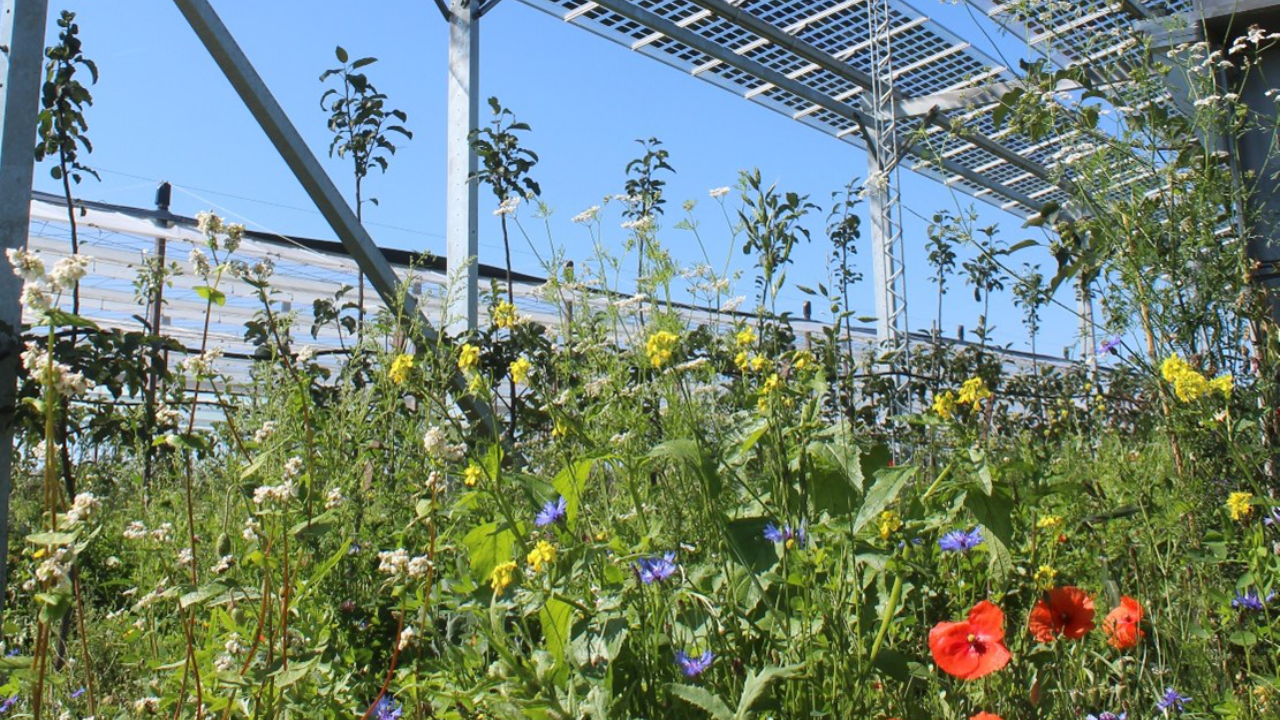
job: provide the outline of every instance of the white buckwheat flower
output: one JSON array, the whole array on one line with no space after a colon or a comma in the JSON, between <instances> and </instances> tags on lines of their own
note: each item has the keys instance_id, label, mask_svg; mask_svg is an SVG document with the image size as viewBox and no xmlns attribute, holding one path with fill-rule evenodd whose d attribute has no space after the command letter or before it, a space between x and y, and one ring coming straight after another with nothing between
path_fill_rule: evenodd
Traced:
<instances>
[{"instance_id":1,"label":"white buckwheat flower","mask_svg":"<svg viewBox=\"0 0 1280 720\"><path fill-rule=\"evenodd\" d=\"M260 444L270 439L276 433L276 424L272 421L265 421L259 430L255 432L254 441Z\"/></svg>"},{"instance_id":2,"label":"white buckwheat flower","mask_svg":"<svg viewBox=\"0 0 1280 720\"><path fill-rule=\"evenodd\" d=\"M716 199L726 196L730 193L730 188L726 186L710 190L709 194L711 198Z\"/></svg>"},{"instance_id":3,"label":"white buckwheat flower","mask_svg":"<svg viewBox=\"0 0 1280 720\"><path fill-rule=\"evenodd\" d=\"M87 492L78 494L74 498L72 506L68 511L66 515L66 519L68 523L73 525L91 519L101 507L101 502L91 493Z\"/></svg>"},{"instance_id":4,"label":"white buckwheat flower","mask_svg":"<svg viewBox=\"0 0 1280 720\"><path fill-rule=\"evenodd\" d=\"M345 503L345 498L342 493L340 488L334 487L326 494L326 509L334 509L339 507Z\"/></svg>"},{"instance_id":5,"label":"white buckwheat flower","mask_svg":"<svg viewBox=\"0 0 1280 720\"><path fill-rule=\"evenodd\" d=\"M72 255L58 260L50 271L48 277L51 288L55 290L71 290L87 273L89 258L79 255Z\"/></svg>"},{"instance_id":6,"label":"white buckwheat flower","mask_svg":"<svg viewBox=\"0 0 1280 720\"><path fill-rule=\"evenodd\" d=\"M601 207L598 205L594 205L580 213L572 218L572 222L579 224L584 224L592 222L597 219Z\"/></svg>"},{"instance_id":7,"label":"white buckwheat flower","mask_svg":"<svg viewBox=\"0 0 1280 720\"><path fill-rule=\"evenodd\" d=\"M145 525L140 521L134 521L130 522L125 528L122 534L125 539L135 541L144 539L148 536L148 531Z\"/></svg>"},{"instance_id":8,"label":"white buckwheat flower","mask_svg":"<svg viewBox=\"0 0 1280 720\"><path fill-rule=\"evenodd\" d=\"M409 557L407 552L402 548L392 551L382 551L378 553L379 565L379 571L385 574L396 576L406 573Z\"/></svg>"}]
</instances>

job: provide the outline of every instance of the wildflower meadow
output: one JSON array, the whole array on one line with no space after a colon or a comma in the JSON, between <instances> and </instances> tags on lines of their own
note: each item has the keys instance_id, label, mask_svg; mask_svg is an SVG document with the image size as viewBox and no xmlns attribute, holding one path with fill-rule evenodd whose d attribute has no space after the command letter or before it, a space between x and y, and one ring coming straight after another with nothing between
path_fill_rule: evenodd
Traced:
<instances>
[{"instance_id":1,"label":"wildflower meadow","mask_svg":"<svg viewBox=\"0 0 1280 720\"><path fill-rule=\"evenodd\" d=\"M1274 304L1229 217L1241 191L1204 135L1242 130L1251 119L1213 102L1175 123L1157 101L1162 71L1213 84L1193 46L1127 89L1128 129L1064 162L1090 214L1038 217L1060 268L1019 268L1017 225L984 233L965 211L940 211L928 227L938 297L1017 286L1032 337L1040 310L1084 276L1101 298L1096 355L1062 363L1016 361L995 343L915 338L905 358L852 344L854 242L862 240L858 181L831 207L771 185L753 171L682 206L664 191L681 160L652 139L598 204L561 223L539 199L537 133L495 98L490 123L470 138L481 161L473 177L502 226L507 262L483 293L479 327L410 310L411 272L386 310L366 313L341 288L328 306L282 307L271 262L240 255L246 229L211 211L198 216L199 245L182 264L138 263L139 320L161 289L204 308L185 353L148 326L130 333L101 329L78 305L92 257L12 250L7 261L23 282L24 326L0 659L0 718L357 718L362 720L640 718L931 720L1259 720L1280 717L1280 387L1280 336ZM354 181L396 182L367 174L412 137L408 119L362 75L378 69L341 51L324 87L336 155L354 160ZM801 290L834 318L824 332L801 331L778 301L799 244L827 245L828 266ZM232 378L208 323L238 286L255 300L247 373ZM1151 169L1169 191L1157 197L1098 194L1117 153L1181 147ZM1044 75L1045 91L1008 97L1005 124L1029 133L1089 129L1087 113L1046 118L1056 78ZM539 300L552 316L536 320L513 291L509 246L533 235L543 262ZM78 112L103 112L70 91L43 147L56 159ZM64 16L64 55L90 88L72 17ZM314 326L345 327L343 351L316 354ZM667 248L693 241L708 249L706 264L678 267ZM556 234L588 235L595 254L568 258ZM753 276L719 273L726 252L751 258ZM80 148L61 172L90 164L87 145ZM636 288L619 284L619 268L639 268ZM959 248L981 265L957 269Z\"/></svg>"}]
</instances>

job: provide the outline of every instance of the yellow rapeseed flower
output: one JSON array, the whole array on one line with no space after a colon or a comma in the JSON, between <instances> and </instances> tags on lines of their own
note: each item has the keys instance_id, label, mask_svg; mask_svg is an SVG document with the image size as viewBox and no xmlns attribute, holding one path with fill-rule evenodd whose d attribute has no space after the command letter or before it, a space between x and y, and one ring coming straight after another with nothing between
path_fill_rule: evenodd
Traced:
<instances>
[{"instance_id":1,"label":"yellow rapeseed flower","mask_svg":"<svg viewBox=\"0 0 1280 720\"><path fill-rule=\"evenodd\" d=\"M510 364L509 369L510 376L514 382L521 384L527 383L532 365L526 358L521 357Z\"/></svg>"},{"instance_id":2,"label":"yellow rapeseed flower","mask_svg":"<svg viewBox=\"0 0 1280 720\"><path fill-rule=\"evenodd\" d=\"M953 418L958 407L955 393L949 390L937 395L936 394L932 405L932 411L945 420L949 420Z\"/></svg>"},{"instance_id":3,"label":"yellow rapeseed flower","mask_svg":"<svg viewBox=\"0 0 1280 720\"><path fill-rule=\"evenodd\" d=\"M1239 491L1230 493L1226 502L1226 506L1229 512L1231 519L1235 521L1240 521L1246 518L1252 513L1253 507L1252 508L1253 495L1247 492Z\"/></svg>"},{"instance_id":4,"label":"yellow rapeseed flower","mask_svg":"<svg viewBox=\"0 0 1280 720\"><path fill-rule=\"evenodd\" d=\"M880 513L878 520L878 531L881 538L886 540L895 532L902 528L903 522L899 514L891 510L886 510Z\"/></svg>"},{"instance_id":5,"label":"yellow rapeseed flower","mask_svg":"<svg viewBox=\"0 0 1280 720\"><path fill-rule=\"evenodd\" d=\"M735 337L736 345L740 348L747 347L755 343L757 338L756 334L753 328L748 326L737 332Z\"/></svg>"},{"instance_id":6,"label":"yellow rapeseed flower","mask_svg":"<svg viewBox=\"0 0 1280 720\"><path fill-rule=\"evenodd\" d=\"M795 352L793 363L793 367L798 371L804 371L812 369L814 365L814 358L811 352L805 350Z\"/></svg>"},{"instance_id":7,"label":"yellow rapeseed flower","mask_svg":"<svg viewBox=\"0 0 1280 720\"><path fill-rule=\"evenodd\" d=\"M1191 402L1207 396L1214 392L1229 395L1233 388L1234 380L1233 375L1225 374L1210 380L1175 353L1165 359L1161 365L1161 374L1164 380L1172 385L1175 396L1182 402Z\"/></svg>"},{"instance_id":8,"label":"yellow rapeseed flower","mask_svg":"<svg viewBox=\"0 0 1280 720\"><path fill-rule=\"evenodd\" d=\"M408 378L414 366L414 359L412 355L406 354L399 354L394 359L388 373L389 378L395 385L403 384Z\"/></svg>"},{"instance_id":9,"label":"yellow rapeseed flower","mask_svg":"<svg viewBox=\"0 0 1280 720\"><path fill-rule=\"evenodd\" d=\"M459 357L457 363L458 368L464 372L468 372L477 368L480 360L480 352L479 348L468 343L462 345Z\"/></svg>"},{"instance_id":10,"label":"yellow rapeseed flower","mask_svg":"<svg viewBox=\"0 0 1280 720\"><path fill-rule=\"evenodd\" d=\"M1037 528L1044 530L1053 530L1059 528L1064 522L1060 516L1051 515L1040 518L1037 522Z\"/></svg>"},{"instance_id":11,"label":"yellow rapeseed flower","mask_svg":"<svg viewBox=\"0 0 1280 720\"><path fill-rule=\"evenodd\" d=\"M495 566L491 573L489 580L493 593L496 595L500 594L513 582L517 567L516 562L507 562Z\"/></svg>"},{"instance_id":12,"label":"yellow rapeseed flower","mask_svg":"<svg viewBox=\"0 0 1280 720\"><path fill-rule=\"evenodd\" d=\"M991 397L992 393L985 383L983 379L979 377L974 377L965 381L961 386L957 400L959 404L971 406L976 411L980 409L982 401Z\"/></svg>"},{"instance_id":13,"label":"yellow rapeseed flower","mask_svg":"<svg viewBox=\"0 0 1280 720\"><path fill-rule=\"evenodd\" d=\"M738 370L745 373L748 369L750 358L746 350L742 350L737 353L734 359L734 363Z\"/></svg>"},{"instance_id":14,"label":"yellow rapeseed flower","mask_svg":"<svg viewBox=\"0 0 1280 720\"><path fill-rule=\"evenodd\" d=\"M491 317L493 324L500 329L505 329L513 327L517 324L518 318L516 307L511 303L504 300L496 304L492 310Z\"/></svg>"},{"instance_id":15,"label":"yellow rapeseed flower","mask_svg":"<svg viewBox=\"0 0 1280 720\"><path fill-rule=\"evenodd\" d=\"M657 331L649 337L646 343L646 354L649 361L654 368L660 368L670 362L679 339L677 335L668 331Z\"/></svg>"},{"instance_id":16,"label":"yellow rapeseed flower","mask_svg":"<svg viewBox=\"0 0 1280 720\"><path fill-rule=\"evenodd\" d=\"M479 465L471 464L464 470L463 477L464 485L468 487L475 487L483 476L483 470Z\"/></svg>"},{"instance_id":17,"label":"yellow rapeseed flower","mask_svg":"<svg viewBox=\"0 0 1280 720\"><path fill-rule=\"evenodd\" d=\"M544 566L549 565L554 562L556 555L556 548L545 540L540 540L534 548L528 554L526 559L528 564L531 566L534 572L541 572Z\"/></svg>"},{"instance_id":18,"label":"yellow rapeseed flower","mask_svg":"<svg viewBox=\"0 0 1280 720\"><path fill-rule=\"evenodd\" d=\"M1049 565L1041 565L1034 574L1033 578L1037 586L1043 590L1047 590L1053 587L1057 575L1057 571Z\"/></svg>"},{"instance_id":19,"label":"yellow rapeseed flower","mask_svg":"<svg viewBox=\"0 0 1280 720\"><path fill-rule=\"evenodd\" d=\"M782 383L780 376L776 373L772 373L765 381L762 386L761 392L766 395L774 393L781 389Z\"/></svg>"},{"instance_id":20,"label":"yellow rapeseed flower","mask_svg":"<svg viewBox=\"0 0 1280 720\"><path fill-rule=\"evenodd\" d=\"M767 358L760 356L755 356L750 359L749 366L752 372L756 372L757 373L762 371L769 365Z\"/></svg>"}]
</instances>

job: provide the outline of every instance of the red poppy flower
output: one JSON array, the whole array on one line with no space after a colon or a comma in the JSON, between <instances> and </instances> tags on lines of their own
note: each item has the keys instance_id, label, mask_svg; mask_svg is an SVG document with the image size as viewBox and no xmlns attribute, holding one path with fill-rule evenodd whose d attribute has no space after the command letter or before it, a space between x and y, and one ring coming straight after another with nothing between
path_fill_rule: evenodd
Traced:
<instances>
[{"instance_id":1,"label":"red poppy flower","mask_svg":"<svg viewBox=\"0 0 1280 720\"><path fill-rule=\"evenodd\" d=\"M940 622L929 633L929 646L934 660L943 671L965 680L975 679L999 670L1009 662L1011 655L1004 643L1004 617L1001 609L984 599L972 608L966 621L956 622Z\"/></svg>"},{"instance_id":2,"label":"red poppy flower","mask_svg":"<svg viewBox=\"0 0 1280 720\"><path fill-rule=\"evenodd\" d=\"M1046 598L1039 600L1030 615L1029 628L1036 640L1043 643L1052 642L1057 636L1062 635L1070 639L1078 640L1095 627L1093 619L1095 614L1094 601L1087 593L1078 587L1058 587L1049 591Z\"/></svg>"},{"instance_id":3,"label":"red poppy flower","mask_svg":"<svg viewBox=\"0 0 1280 720\"><path fill-rule=\"evenodd\" d=\"M1143 610L1138 601L1128 596L1122 596L1120 605L1109 612L1103 623L1103 629L1108 638L1108 642L1111 646L1121 650L1133 647L1144 634L1139 625L1143 616Z\"/></svg>"},{"instance_id":4,"label":"red poppy flower","mask_svg":"<svg viewBox=\"0 0 1280 720\"><path fill-rule=\"evenodd\" d=\"M1002 720L1001 717L993 713L986 712L980 712L970 718L970 720Z\"/></svg>"}]
</instances>

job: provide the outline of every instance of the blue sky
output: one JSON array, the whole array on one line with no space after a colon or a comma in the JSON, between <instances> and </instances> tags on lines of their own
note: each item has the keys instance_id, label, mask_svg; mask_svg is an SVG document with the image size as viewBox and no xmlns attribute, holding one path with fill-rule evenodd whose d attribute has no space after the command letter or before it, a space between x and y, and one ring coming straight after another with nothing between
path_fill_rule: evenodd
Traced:
<instances>
[{"instance_id":1,"label":"blue sky","mask_svg":"<svg viewBox=\"0 0 1280 720\"><path fill-rule=\"evenodd\" d=\"M731 253L734 267L750 273L750 259L728 244L728 228L708 189L734 184L740 170L756 167L780 188L809 195L823 209L809 218L814 241L800 248L778 307L798 312L805 296L793 287L824 279L825 219L832 192L867 171L862 151L515 1L506 0L482 21L481 93L498 97L534 128L526 143L542 157L534 173L553 212L552 239L580 259L591 252L587 231L569 218L622 188L625 164L638 153L637 138L661 138L678 173L668 179L669 211L659 238L678 260L691 264L702 258L688 233L673 228L685 199L697 200L696 215L716 265ZM86 163L101 170L102 182L88 180L77 190L83 198L150 207L158 180L175 183L174 211L189 214L210 208L256 228L290 235L334 236L172 4L150 0L96 0L74 5L51 4L50 11L77 10L87 53L102 71L88 118L95 151ZM387 0L355 3L332 0L221 1L214 4L264 79L341 188L351 187L348 165L327 157L328 141L318 75L334 63L334 45L380 59L368 73L394 106L407 111L414 140L403 145L385 176L373 174L365 186L382 204L365 208L370 231L380 245L443 253L447 28L431 0ZM926 219L938 210L977 207L981 225L999 225L1001 238L1012 244L1040 233L1021 229L1021 220L905 171L902 177L910 326L926 330L934 318L936 301L924 256ZM919 6L974 44L1015 64L1020 43L974 23L966 7L923 0ZM1027 338L1009 294L992 296L993 339L1026 349ZM1047 308L1038 347L1053 355L1076 342L1077 323L1071 313ZM981 309L964 287L948 295L943 323L951 335L958 323L972 330ZM502 250L490 199L482 192L481 260L499 264ZM859 314L872 315L869 227L866 223L859 265L868 278L855 297ZM512 249L516 270L541 273L534 254L518 239ZM1012 259L1053 267L1048 255L1034 248ZM625 234L612 214L605 223L606 241L621 243ZM37 189L58 191L45 168L39 168ZM523 209L534 240L545 248L546 236ZM1074 305L1066 288L1058 299ZM745 278L737 292L752 293Z\"/></svg>"}]
</instances>

